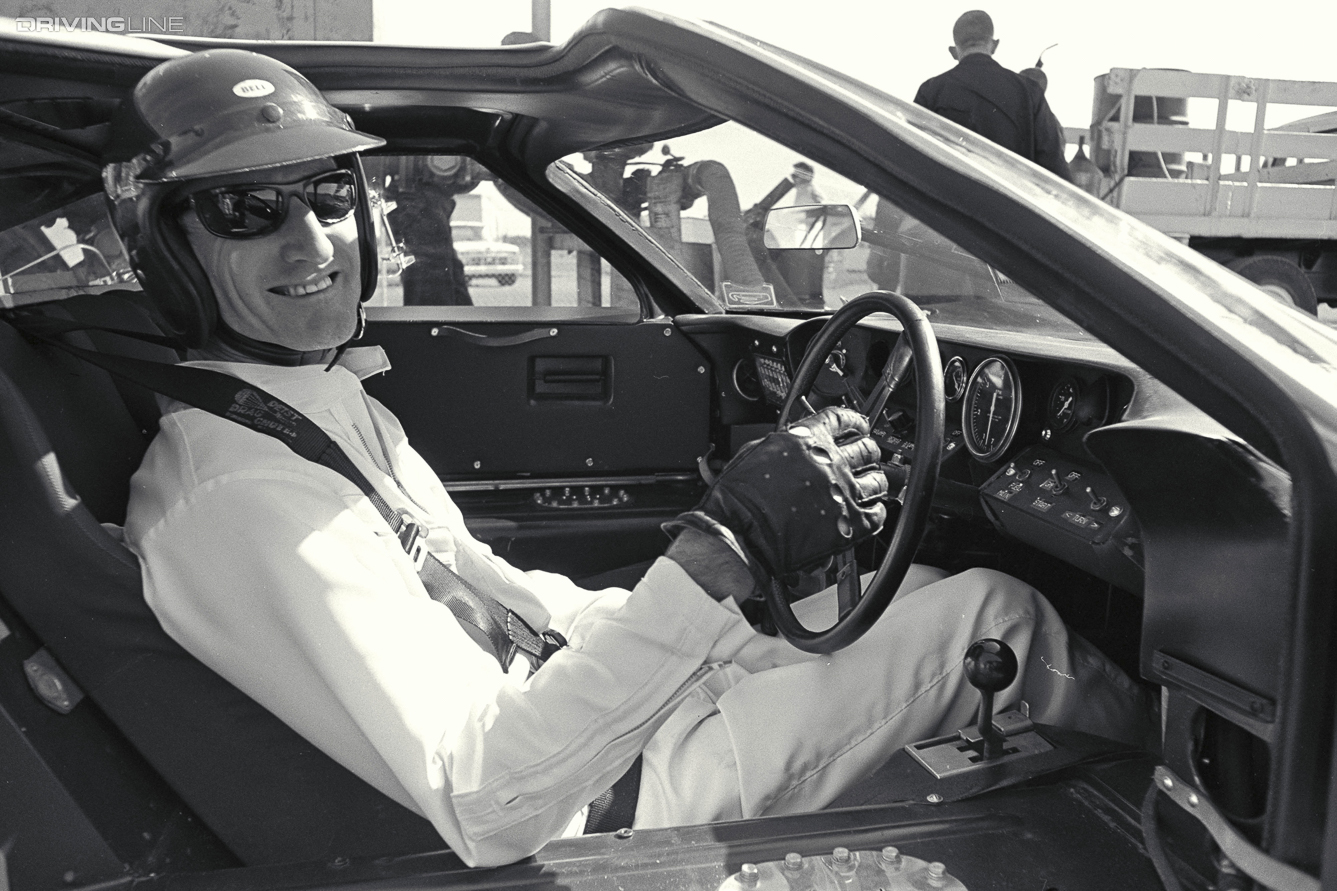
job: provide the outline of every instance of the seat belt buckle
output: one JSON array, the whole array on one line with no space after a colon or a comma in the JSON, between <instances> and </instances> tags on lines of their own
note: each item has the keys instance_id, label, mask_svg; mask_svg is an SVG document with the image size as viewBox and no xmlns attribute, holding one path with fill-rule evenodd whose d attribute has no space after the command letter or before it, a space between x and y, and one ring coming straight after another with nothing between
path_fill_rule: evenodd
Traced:
<instances>
[{"instance_id":1,"label":"seat belt buckle","mask_svg":"<svg viewBox=\"0 0 1337 891\"><path fill-rule=\"evenodd\" d=\"M421 571L425 563L427 552L423 527L406 512L400 511L402 524L398 532L398 538L403 549L413 563L416 571Z\"/></svg>"}]
</instances>

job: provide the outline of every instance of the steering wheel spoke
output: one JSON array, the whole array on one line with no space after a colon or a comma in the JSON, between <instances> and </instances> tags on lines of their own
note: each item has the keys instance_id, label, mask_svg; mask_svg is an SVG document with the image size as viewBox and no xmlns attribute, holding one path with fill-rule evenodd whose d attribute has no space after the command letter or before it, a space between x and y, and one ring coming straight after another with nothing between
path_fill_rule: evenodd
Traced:
<instances>
[{"instance_id":1,"label":"steering wheel spoke","mask_svg":"<svg viewBox=\"0 0 1337 891\"><path fill-rule=\"evenodd\" d=\"M842 620L854 610L861 597L861 585L854 549L848 549L837 554L835 558L838 611L838 618Z\"/></svg>"},{"instance_id":2,"label":"steering wheel spoke","mask_svg":"<svg viewBox=\"0 0 1337 891\"><path fill-rule=\"evenodd\" d=\"M914 461L907 469L906 480L891 479L887 502L901 501L887 551L867 589L863 589L853 548L847 549L835 557L838 620L831 628L814 632L799 622L781 585L770 585L766 600L777 629L795 646L808 652L829 653L849 645L865 633L886 609L906 575L925 528L937 480L942 448L945 413L942 370L936 340L924 312L908 298L890 291L872 291L851 301L835 312L811 342L791 384L777 423L778 430L813 410L806 396L843 336L861 320L876 311L893 314L904 330L876 387L866 400L853 397L863 413L872 415L870 423L881 413L889 397L914 367L917 399Z\"/></svg>"}]
</instances>

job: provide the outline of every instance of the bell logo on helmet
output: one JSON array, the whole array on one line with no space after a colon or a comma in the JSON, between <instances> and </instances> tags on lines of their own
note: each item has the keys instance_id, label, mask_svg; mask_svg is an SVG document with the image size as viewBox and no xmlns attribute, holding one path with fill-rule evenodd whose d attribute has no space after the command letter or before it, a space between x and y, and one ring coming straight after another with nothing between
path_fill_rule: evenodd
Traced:
<instances>
[{"instance_id":1,"label":"bell logo on helmet","mask_svg":"<svg viewBox=\"0 0 1337 891\"><path fill-rule=\"evenodd\" d=\"M271 82L261 79L246 79L233 86L232 92L239 97L250 98L266 96L274 92L275 88Z\"/></svg>"}]
</instances>

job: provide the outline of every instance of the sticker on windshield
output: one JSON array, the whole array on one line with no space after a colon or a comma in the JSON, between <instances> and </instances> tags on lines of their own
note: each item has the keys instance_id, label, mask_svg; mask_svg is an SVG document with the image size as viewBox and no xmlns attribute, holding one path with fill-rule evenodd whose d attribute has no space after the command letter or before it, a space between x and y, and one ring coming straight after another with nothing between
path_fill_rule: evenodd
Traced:
<instances>
[{"instance_id":1,"label":"sticker on windshield","mask_svg":"<svg viewBox=\"0 0 1337 891\"><path fill-rule=\"evenodd\" d=\"M727 308L777 307L773 285L765 282L754 285L737 284L726 280L721 282L721 286Z\"/></svg>"},{"instance_id":2,"label":"sticker on windshield","mask_svg":"<svg viewBox=\"0 0 1337 891\"><path fill-rule=\"evenodd\" d=\"M271 82L261 79L246 79L232 86L232 92L239 97L248 98L262 97L274 93L275 87Z\"/></svg>"}]
</instances>

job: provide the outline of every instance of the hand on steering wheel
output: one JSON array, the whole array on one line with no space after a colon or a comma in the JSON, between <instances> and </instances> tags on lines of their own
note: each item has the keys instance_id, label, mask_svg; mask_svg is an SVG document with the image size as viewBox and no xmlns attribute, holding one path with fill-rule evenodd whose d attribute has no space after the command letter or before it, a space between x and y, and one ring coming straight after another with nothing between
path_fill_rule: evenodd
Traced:
<instances>
[{"instance_id":1,"label":"hand on steering wheel","mask_svg":"<svg viewBox=\"0 0 1337 891\"><path fill-rule=\"evenodd\" d=\"M663 526L671 535L692 528L729 542L751 571L756 588L767 589L775 579L818 566L828 558L877 533L886 518L887 479L880 467L880 448L869 435L868 419L855 410L832 406L746 445L728 464L697 507ZM668 555L691 562L692 549L682 549L677 538ZM715 579L697 579L707 590L718 587Z\"/></svg>"},{"instance_id":2,"label":"hand on steering wheel","mask_svg":"<svg viewBox=\"0 0 1337 891\"><path fill-rule=\"evenodd\" d=\"M918 403L914 454L903 501L889 548L867 590L862 591L852 549L837 555L839 618L831 628L814 632L800 623L778 583L767 586L766 599L778 630L795 646L808 652L829 653L853 643L875 623L892 599L908 571L925 528L937 480L943 443L945 410L942 368L935 336L923 311L908 298L890 291L873 291L854 299L838 310L813 339L796 373L779 416L777 431L791 427L796 406L811 388L829 353L858 321L875 312L887 312L895 316L904 328L901 339L912 350ZM899 342L881 382L861 407L871 412L874 423L894 385L892 377L904 377L905 351Z\"/></svg>"}]
</instances>

